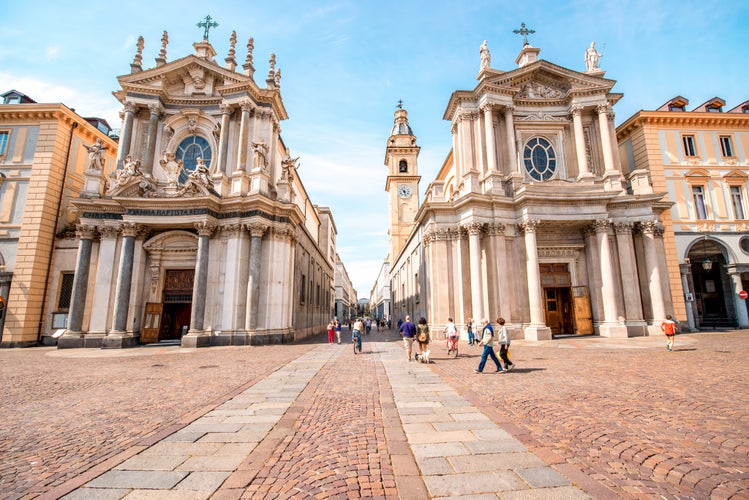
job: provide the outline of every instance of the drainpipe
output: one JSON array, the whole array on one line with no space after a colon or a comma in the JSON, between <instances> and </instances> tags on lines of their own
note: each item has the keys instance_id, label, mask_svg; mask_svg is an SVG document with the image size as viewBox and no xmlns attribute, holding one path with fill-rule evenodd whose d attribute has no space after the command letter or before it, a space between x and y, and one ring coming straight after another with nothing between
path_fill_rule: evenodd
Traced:
<instances>
[{"instance_id":1,"label":"drainpipe","mask_svg":"<svg viewBox=\"0 0 749 500\"><path fill-rule=\"evenodd\" d=\"M37 344L41 346L41 340L43 331L48 289L49 288L50 274L53 262L52 259L54 252L57 229L61 214L62 209L61 205L65 187L67 173L69 165L72 140L74 134L74 130L78 127L78 123L74 121L71 125L70 133L67 148L67 152L63 172L60 191L57 202L57 210L54 227L54 231L48 257L48 262L42 299L40 316L37 337Z\"/></svg>"}]
</instances>

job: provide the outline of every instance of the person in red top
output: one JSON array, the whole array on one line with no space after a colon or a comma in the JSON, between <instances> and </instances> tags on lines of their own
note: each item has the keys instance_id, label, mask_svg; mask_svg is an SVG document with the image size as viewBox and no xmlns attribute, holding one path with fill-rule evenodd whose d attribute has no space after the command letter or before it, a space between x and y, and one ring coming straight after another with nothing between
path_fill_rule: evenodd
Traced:
<instances>
[{"instance_id":1,"label":"person in red top","mask_svg":"<svg viewBox=\"0 0 749 500\"><path fill-rule=\"evenodd\" d=\"M666 346L668 351L672 351L674 343L674 339L676 331L676 323L672 319L672 315L667 315L665 320L661 323L661 328L667 338L667 342Z\"/></svg>"}]
</instances>

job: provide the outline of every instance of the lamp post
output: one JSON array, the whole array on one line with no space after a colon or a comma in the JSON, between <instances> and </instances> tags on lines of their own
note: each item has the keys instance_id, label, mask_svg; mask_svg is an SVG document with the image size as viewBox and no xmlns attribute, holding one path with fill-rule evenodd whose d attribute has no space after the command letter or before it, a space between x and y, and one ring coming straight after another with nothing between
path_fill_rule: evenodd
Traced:
<instances>
[{"instance_id":1,"label":"lamp post","mask_svg":"<svg viewBox=\"0 0 749 500\"><path fill-rule=\"evenodd\" d=\"M703 253L704 257L702 262L702 266L705 271L709 271L712 269L713 263L711 259L707 256L707 235L704 236L703 249Z\"/></svg>"}]
</instances>

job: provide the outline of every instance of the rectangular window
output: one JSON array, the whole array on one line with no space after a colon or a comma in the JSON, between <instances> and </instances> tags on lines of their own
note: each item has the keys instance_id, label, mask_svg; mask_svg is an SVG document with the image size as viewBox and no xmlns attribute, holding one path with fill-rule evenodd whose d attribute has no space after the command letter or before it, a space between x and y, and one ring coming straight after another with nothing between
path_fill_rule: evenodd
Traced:
<instances>
[{"instance_id":1,"label":"rectangular window","mask_svg":"<svg viewBox=\"0 0 749 500\"><path fill-rule=\"evenodd\" d=\"M735 219L740 220L745 220L745 214L743 206L743 201L742 190L741 186L730 186L731 198L734 211Z\"/></svg>"},{"instance_id":2,"label":"rectangular window","mask_svg":"<svg viewBox=\"0 0 749 500\"><path fill-rule=\"evenodd\" d=\"M0 131L0 156L4 156L6 153L9 140L9 137L10 133L6 131Z\"/></svg>"},{"instance_id":3,"label":"rectangular window","mask_svg":"<svg viewBox=\"0 0 749 500\"><path fill-rule=\"evenodd\" d=\"M696 218L702 220L707 219L707 214L704 195L704 190L703 186L693 186L692 190L696 214Z\"/></svg>"},{"instance_id":4,"label":"rectangular window","mask_svg":"<svg viewBox=\"0 0 749 500\"><path fill-rule=\"evenodd\" d=\"M695 135L683 135L682 138L685 156L689 157L693 157L697 156Z\"/></svg>"},{"instance_id":5,"label":"rectangular window","mask_svg":"<svg viewBox=\"0 0 749 500\"><path fill-rule=\"evenodd\" d=\"M721 151L723 157L734 157L734 153L732 144L732 140L731 136L719 136Z\"/></svg>"},{"instance_id":6,"label":"rectangular window","mask_svg":"<svg viewBox=\"0 0 749 500\"><path fill-rule=\"evenodd\" d=\"M74 277L74 272L65 272L61 274L58 301L58 310L68 310L70 306L71 301Z\"/></svg>"},{"instance_id":7,"label":"rectangular window","mask_svg":"<svg viewBox=\"0 0 749 500\"><path fill-rule=\"evenodd\" d=\"M304 304L305 303L306 283L306 277L303 273L301 277L300 298L300 304Z\"/></svg>"}]
</instances>

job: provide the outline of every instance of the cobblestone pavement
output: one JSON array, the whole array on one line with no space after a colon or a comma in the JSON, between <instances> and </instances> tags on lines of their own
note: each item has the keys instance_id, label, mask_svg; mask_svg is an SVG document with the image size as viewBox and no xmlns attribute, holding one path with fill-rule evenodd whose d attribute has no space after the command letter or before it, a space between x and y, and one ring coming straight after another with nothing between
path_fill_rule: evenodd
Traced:
<instances>
[{"instance_id":1,"label":"cobblestone pavement","mask_svg":"<svg viewBox=\"0 0 749 500\"><path fill-rule=\"evenodd\" d=\"M339 497L421 498L456 495L460 488L485 492L488 472L495 486L491 498L749 498L749 381L746 376L749 337L745 331L679 335L674 352L667 352L662 337L625 339L573 338L542 342L513 341L511 355L518 367L508 374L473 374L481 350L462 344L459 359L447 358L439 342L433 344L432 365L408 363L393 333L367 336L363 354L354 356L349 345L331 346L309 343L285 346L184 349L177 347L139 348L121 351L32 349L0 351L0 378L4 383L4 396L0 402L0 498L56 498L72 490L71 498L82 498L103 486L93 498L316 498ZM511 456L515 463L500 463L482 443L492 441ZM421 430L427 414L439 440ZM486 461L515 475L486 471ZM138 477L140 489L130 484Z\"/></svg>"},{"instance_id":2,"label":"cobblestone pavement","mask_svg":"<svg viewBox=\"0 0 749 500\"><path fill-rule=\"evenodd\" d=\"M576 481L597 498L749 498L749 376L749 331L677 335L674 352L667 352L663 337L651 337L623 339L573 338L541 342L513 341L510 358L518 365L514 371L497 376L471 374L479 360L480 348L463 346L459 360L436 359L434 369L508 431L563 474Z\"/></svg>"}]
</instances>

